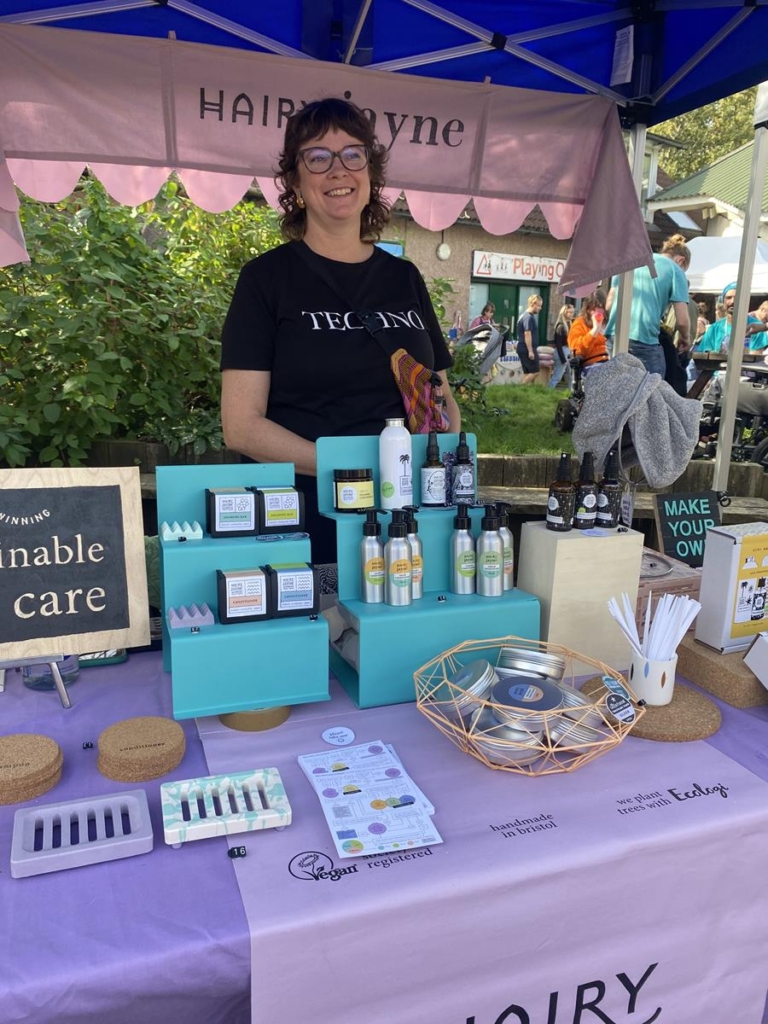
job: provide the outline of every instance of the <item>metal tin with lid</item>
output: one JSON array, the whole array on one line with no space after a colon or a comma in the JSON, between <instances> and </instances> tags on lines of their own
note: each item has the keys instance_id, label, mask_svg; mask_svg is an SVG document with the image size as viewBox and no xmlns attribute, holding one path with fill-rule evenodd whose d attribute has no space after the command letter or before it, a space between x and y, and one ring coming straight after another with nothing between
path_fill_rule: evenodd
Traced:
<instances>
[{"instance_id":1,"label":"metal tin with lid","mask_svg":"<svg viewBox=\"0 0 768 1024\"><path fill-rule=\"evenodd\" d=\"M533 672L555 681L562 679L565 669L565 659L555 654L522 647L502 647L499 652L498 667L516 671Z\"/></svg>"},{"instance_id":2,"label":"metal tin with lid","mask_svg":"<svg viewBox=\"0 0 768 1024\"><path fill-rule=\"evenodd\" d=\"M560 688L563 694L564 716L583 725L598 728L604 724L603 716L597 708L594 701L587 697L574 687L567 684L561 683Z\"/></svg>"},{"instance_id":3,"label":"metal tin with lid","mask_svg":"<svg viewBox=\"0 0 768 1024\"><path fill-rule=\"evenodd\" d=\"M455 720L462 719L479 707L481 701L485 699L499 678L493 666L485 659L477 659L460 668L457 672L447 678L446 683L439 687L434 695L434 699L445 703L444 713Z\"/></svg>"},{"instance_id":4,"label":"metal tin with lid","mask_svg":"<svg viewBox=\"0 0 768 1024\"><path fill-rule=\"evenodd\" d=\"M497 721L489 708L480 706L473 714L469 734L469 739L473 746L490 762L500 766L529 764L544 753L541 732L509 727L501 724Z\"/></svg>"},{"instance_id":5,"label":"metal tin with lid","mask_svg":"<svg viewBox=\"0 0 768 1024\"><path fill-rule=\"evenodd\" d=\"M606 738L606 733L582 724L578 724L564 716L560 716L550 725L549 732L550 743L562 749L579 747L590 744L595 744L604 742Z\"/></svg>"},{"instance_id":6,"label":"metal tin with lid","mask_svg":"<svg viewBox=\"0 0 768 1024\"><path fill-rule=\"evenodd\" d=\"M556 684L545 678L534 679L529 675L507 675L494 685L491 698L493 715L499 723L517 728L536 729L544 729L545 713L560 708L563 702L562 692Z\"/></svg>"}]
</instances>

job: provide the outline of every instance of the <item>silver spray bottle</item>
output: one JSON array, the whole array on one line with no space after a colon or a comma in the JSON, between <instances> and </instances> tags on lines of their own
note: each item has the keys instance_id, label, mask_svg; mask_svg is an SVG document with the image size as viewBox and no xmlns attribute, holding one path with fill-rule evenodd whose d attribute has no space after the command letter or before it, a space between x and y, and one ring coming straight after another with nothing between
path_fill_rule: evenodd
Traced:
<instances>
[{"instance_id":1,"label":"silver spray bottle","mask_svg":"<svg viewBox=\"0 0 768 1024\"><path fill-rule=\"evenodd\" d=\"M410 545L406 537L407 528L405 522L392 522L388 526L388 540L384 548L385 556L385 603L394 606L405 606L412 604L412 581L411 550Z\"/></svg>"},{"instance_id":2,"label":"silver spray bottle","mask_svg":"<svg viewBox=\"0 0 768 1024\"><path fill-rule=\"evenodd\" d=\"M500 523L495 506L487 505L481 524L481 533L477 543L477 594L486 597L499 597L503 594L504 544L499 531Z\"/></svg>"},{"instance_id":3,"label":"silver spray bottle","mask_svg":"<svg viewBox=\"0 0 768 1024\"><path fill-rule=\"evenodd\" d=\"M469 505L460 503L457 507L457 514L454 519L454 530L451 537L450 547L451 591L456 594L475 594L476 570L476 564L475 541L471 531L471 519L469 515Z\"/></svg>"},{"instance_id":4,"label":"silver spray bottle","mask_svg":"<svg viewBox=\"0 0 768 1024\"><path fill-rule=\"evenodd\" d=\"M378 520L378 510L369 508L366 512L366 520L363 526L363 536L360 547L361 588L360 593L362 601L366 603L384 603L385 591L385 568L384 547L381 537L381 525Z\"/></svg>"},{"instance_id":5,"label":"silver spray bottle","mask_svg":"<svg viewBox=\"0 0 768 1024\"><path fill-rule=\"evenodd\" d=\"M412 600L422 599L423 595L423 547L421 539L418 534L418 523L414 514L419 510L416 506L406 506L404 509L407 532L406 537L410 545L411 551L412 575Z\"/></svg>"}]
</instances>

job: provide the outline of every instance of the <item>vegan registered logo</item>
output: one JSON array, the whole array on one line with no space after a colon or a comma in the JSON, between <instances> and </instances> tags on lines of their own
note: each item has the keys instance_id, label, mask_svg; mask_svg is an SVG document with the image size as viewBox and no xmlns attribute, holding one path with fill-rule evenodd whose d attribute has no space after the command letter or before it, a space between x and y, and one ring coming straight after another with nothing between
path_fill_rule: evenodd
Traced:
<instances>
[{"instance_id":1,"label":"vegan registered logo","mask_svg":"<svg viewBox=\"0 0 768 1024\"><path fill-rule=\"evenodd\" d=\"M288 864L289 873L295 878L302 880L311 880L316 881L325 880L336 881L345 876L356 874L358 870L358 864L352 864L342 868L336 868L332 859L328 855L315 851L309 851L295 855Z\"/></svg>"}]
</instances>

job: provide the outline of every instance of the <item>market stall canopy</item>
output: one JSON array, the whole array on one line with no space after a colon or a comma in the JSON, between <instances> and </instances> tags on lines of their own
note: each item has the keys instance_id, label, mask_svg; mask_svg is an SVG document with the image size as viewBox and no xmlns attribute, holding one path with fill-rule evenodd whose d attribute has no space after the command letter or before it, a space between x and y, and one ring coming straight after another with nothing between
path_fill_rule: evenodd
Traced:
<instances>
[{"instance_id":1,"label":"market stall canopy","mask_svg":"<svg viewBox=\"0 0 768 1024\"><path fill-rule=\"evenodd\" d=\"M557 237L575 236L561 286L575 289L650 261L650 249L628 166L615 105L602 97L559 94L411 77L339 65L182 42L15 25L0 26L0 150L4 151L4 207L12 217L12 180L36 200L56 201L71 193L87 163L116 200L133 205L151 199L171 172L177 170L193 202L215 213L238 203L256 177L268 198L274 198L273 176L288 116L302 103L327 94L345 95L370 112L380 141L389 148L388 182L397 191L405 189L412 215L435 231L452 223L472 196L483 226L500 233L514 231L537 202ZM9 233L0 249L1 262L17 261L20 239Z\"/></svg>"},{"instance_id":2,"label":"market stall canopy","mask_svg":"<svg viewBox=\"0 0 768 1024\"><path fill-rule=\"evenodd\" d=\"M741 253L742 236L740 234L726 237L700 237L692 239L688 244L691 252L691 263L686 275L691 293L707 293L719 295L726 286L738 278ZM751 295L768 294L768 242L758 240L756 247L754 268L752 276Z\"/></svg>"}]
</instances>

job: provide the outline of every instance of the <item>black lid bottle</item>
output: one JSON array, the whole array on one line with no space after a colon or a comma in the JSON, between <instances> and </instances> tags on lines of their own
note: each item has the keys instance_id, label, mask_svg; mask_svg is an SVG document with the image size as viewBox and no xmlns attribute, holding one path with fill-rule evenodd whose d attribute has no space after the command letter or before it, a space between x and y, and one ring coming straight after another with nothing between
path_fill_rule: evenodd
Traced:
<instances>
[{"instance_id":1,"label":"black lid bottle","mask_svg":"<svg viewBox=\"0 0 768 1024\"><path fill-rule=\"evenodd\" d=\"M451 488L452 500L456 505L460 502L473 502L475 498L475 468L471 458L469 445L466 440L466 433L462 431L459 436L459 442L456 449L456 459L452 469Z\"/></svg>"},{"instance_id":2,"label":"black lid bottle","mask_svg":"<svg viewBox=\"0 0 768 1024\"><path fill-rule=\"evenodd\" d=\"M619 481L619 460L618 449L610 449L606 459L603 476L598 488L596 524L602 527L611 529L619 526L621 507L621 485Z\"/></svg>"},{"instance_id":3,"label":"black lid bottle","mask_svg":"<svg viewBox=\"0 0 768 1024\"><path fill-rule=\"evenodd\" d=\"M575 505L576 489L571 480L571 457L569 453L563 452L560 457L555 481L550 485L546 516L546 529L562 532L569 531L572 527L572 523Z\"/></svg>"},{"instance_id":4,"label":"black lid bottle","mask_svg":"<svg viewBox=\"0 0 768 1024\"><path fill-rule=\"evenodd\" d=\"M576 484L576 495L573 527L579 529L588 529L594 526L596 521L598 487L594 478L594 461L592 452L584 452L580 468L579 478Z\"/></svg>"}]
</instances>

